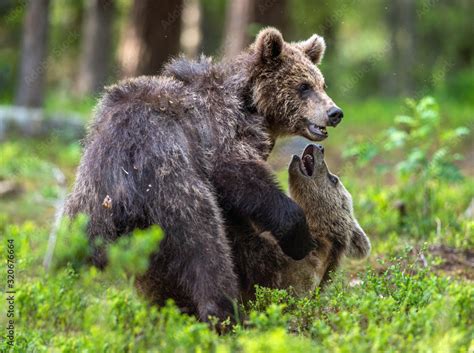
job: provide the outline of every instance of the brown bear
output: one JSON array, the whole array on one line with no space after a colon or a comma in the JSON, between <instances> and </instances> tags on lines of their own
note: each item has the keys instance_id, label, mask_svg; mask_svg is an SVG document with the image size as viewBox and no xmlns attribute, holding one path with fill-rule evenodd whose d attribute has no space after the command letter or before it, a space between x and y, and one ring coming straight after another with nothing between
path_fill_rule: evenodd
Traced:
<instances>
[{"instance_id":1,"label":"brown bear","mask_svg":"<svg viewBox=\"0 0 474 353\"><path fill-rule=\"evenodd\" d=\"M241 228L229 228L229 235L232 239L236 268L241 280L242 296L244 300L253 298L255 285L284 289L291 287L296 295L304 295L329 279L329 274L337 268L344 255L354 258L365 258L370 252L371 246L368 238L354 216L351 196L337 176L330 172L324 160L324 148L319 145L307 145L301 157L294 155L289 165L289 183L290 195L305 212L313 239L317 245L303 260L297 261L285 255L269 233L256 230L250 233L243 233Z\"/></svg>"},{"instance_id":2,"label":"brown bear","mask_svg":"<svg viewBox=\"0 0 474 353\"><path fill-rule=\"evenodd\" d=\"M317 142L327 137L326 126L335 126L341 121L343 113L326 94L324 79L318 67L325 50L324 40L316 34L304 42L286 43L277 29L268 28L261 31L252 45L240 55L225 61L214 63L208 58L192 61L182 58L171 61L159 76L140 77L124 81L107 88L96 109L95 116L88 132L74 188L66 203L66 214L72 218L80 212L90 216L87 231L94 248L93 262L100 267L106 264L105 245L120 236L156 224L163 228L165 235L159 250L152 257L149 271L139 282L140 287L156 302L161 303L168 297L187 306L203 321L210 315L224 318L233 313L233 300L239 296L238 280L234 271L230 245L225 230L225 223L251 222L272 233L285 254L295 259L303 259L314 247L302 208L280 190L266 161L276 139L283 135L301 135Z\"/></svg>"}]
</instances>

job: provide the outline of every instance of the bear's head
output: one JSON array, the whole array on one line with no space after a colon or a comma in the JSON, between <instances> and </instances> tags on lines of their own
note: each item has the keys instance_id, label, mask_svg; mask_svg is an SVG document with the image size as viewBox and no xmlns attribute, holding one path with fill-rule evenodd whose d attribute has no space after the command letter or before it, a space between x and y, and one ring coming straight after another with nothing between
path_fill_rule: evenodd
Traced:
<instances>
[{"instance_id":1,"label":"bear's head","mask_svg":"<svg viewBox=\"0 0 474 353\"><path fill-rule=\"evenodd\" d=\"M321 62L326 48L324 39L316 34L303 42L289 43L285 42L280 32L272 27L261 30L250 49L255 57L255 64L251 69L252 100L257 112L267 119L271 131L274 136L285 135L299 135L314 141L321 141L327 137L326 126L336 126L341 120L343 115L342 111L325 92L326 87L324 78L317 66Z\"/></svg>"},{"instance_id":2,"label":"bear's head","mask_svg":"<svg viewBox=\"0 0 474 353\"><path fill-rule=\"evenodd\" d=\"M324 148L319 145L310 144L305 149L301 157L294 155L289 166L289 187L291 196L302 208L306 215L310 228L320 234L329 235L345 248L344 253L350 257L361 258L368 256L371 248L370 241L356 219L353 212L352 197L337 176L330 172L324 160Z\"/></svg>"}]
</instances>

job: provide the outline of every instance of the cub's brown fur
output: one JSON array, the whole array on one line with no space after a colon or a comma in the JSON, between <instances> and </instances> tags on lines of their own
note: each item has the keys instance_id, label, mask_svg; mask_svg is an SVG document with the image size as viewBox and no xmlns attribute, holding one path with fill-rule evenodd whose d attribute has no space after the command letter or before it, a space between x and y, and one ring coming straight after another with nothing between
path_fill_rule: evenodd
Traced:
<instances>
[{"instance_id":1,"label":"cub's brown fur","mask_svg":"<svg viewBox=\"0 0 474 353\"><path fill-rule=\"evenodd\" d=\"M139 281L140 288L154 301L161 303L169 297L185 305L203 321L210 315L224 318L233 313L232 301L238 297L239 290L228 238L225 232L225 223L251 222L272 233L284 253L299 260L315 248L302 209L278 188L266 160L277 137L290 134L301 135L316 141L327 137L325 126L336 126L342 114L334 121L335 105L325 92L323 76L316 65L322 58L325 47L324 40L316 35L304 42L287 43L276 29L269 28L261 31L249 49L238 56L227 61L214 63L208 58L193 61L177 59L168 64L160 76L141 77L121 82L108 88L99 103L87 138L75 185L66 205L66 214L73 217L81 211L89 216L88 234L93 245L98 238L103 245L135 230L156 224L164 229L165 237L152 258L150 269ZM93 260L99 267L107 263L103 247L96 247Z\"/></svg>"},{"instance_id":2,"label":"cub's brown fur","mask_svg":"<svg viewBox=\"0 0 474 353\"><path fill-rule=\"evenodd\" d=\"M309 145L303 153L302 157L294 156L289 166L289 185L291 197L300 205L305 212L313 239L319 246L301 261L296 261L283 254L276 244L273 237L267 232L248 234L239 233L242 229L238 230L234 228L230 231L241 234L234 243L235 258L241 260L237 262L237 271L240 275L244 298L252 297L254 284L278 288L287 288L291 286L297 295L302 295L314 289L320 284L328 280L330 272L336 269L344 255L354 258L363 258L369 255L370 249L370 241L354 217L351 196L339 179L329 171L324 159L322 146L314 145Z\"/></svg>"}]
</instances>

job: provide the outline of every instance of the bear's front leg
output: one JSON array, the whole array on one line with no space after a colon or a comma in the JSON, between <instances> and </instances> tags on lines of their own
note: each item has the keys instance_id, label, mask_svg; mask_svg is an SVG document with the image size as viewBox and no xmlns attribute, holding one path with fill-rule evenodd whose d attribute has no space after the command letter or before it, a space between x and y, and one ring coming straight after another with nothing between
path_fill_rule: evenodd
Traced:
<instances>
[{"instance_id":1,"label":"bear's front leg","mask_svg":"<svg viewBox=\"0 0 474 353\"><path fill-rule=\"evenodd\" d=\"M243 160L231 160L227 159L224 164L218 166L212 180L217 191L221 206L226 213L233 213L241 217L248 218L259 227L266 231L270 231L278 241L284 253L296 260L304 258L315 246L309 231L304 212L297 204L281 191L276 183L269 167L265 161Z\"/></svg>"}]
</instances>

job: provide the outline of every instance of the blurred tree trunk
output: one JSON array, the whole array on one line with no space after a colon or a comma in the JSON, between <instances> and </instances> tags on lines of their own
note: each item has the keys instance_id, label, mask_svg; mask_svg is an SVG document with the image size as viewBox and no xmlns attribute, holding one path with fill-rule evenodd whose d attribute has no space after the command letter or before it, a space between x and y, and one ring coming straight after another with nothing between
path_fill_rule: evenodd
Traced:
<instances>
[{"instance_id":1,"label":"blurred tree trunk","mask_svg":"<svg viewBox=\"0 0 474 353\"><path fill-rule=\"evenodd\" d=\"M414 80L416 60L416 46L415 42L416 36L416 2L411 0L395 0L393 1L387 1L388 8L388 21L392 45L391 50L391 61L394 71L389 74L387 90L389 94L399 94L410 95L414 93Z\"/></svg>"},{"instance_id":2,"label":"blurred tree trunk","mask_svg":"<svg viewBox=\"0 0 474 353\"><path fill-rule=\"evenodd\" d=\"M234 0L228 2L226 14L226 26L223 46L224 56L231 57L238 55L249 43L250 39L247 32L251 20L253 16L254 2L253 0Z\"/></svg>"},{"instance_id":3,"label":"blurred tree trunk","mask_svg":"<svg viewBox=\"0 0 474 353\"><path fill-rule=\"evenodd\" d=\"M201 28L201 8L199 0L186 0L183 5L182 20L182 28L180 37L180 41L181 51L188 57L192 58L197 56L201 42L202 37Z\"/></svg>"},{"instance_id":4,"label":"blurred tree trunk","mask_svg":"<svg viewBox=\"0 0 474 353\"><path fill-rule=\"evenodd\" d=\"M80 66L76 89L79 94L93 94L99 92L107 80L110 59L112 34L111 34L114 9L114 0L87 0L85 17L82 28L82 37Z\"/></svg>"},{"instance_id":5,"label":"blurred tree trunk","mask_svg":"<svg viewBox=\"0 0 474 353\"><path fill-rule=\"evenodd\" d=\"M45 73L47 66L46 58L47 50L49 0L34 0L27 2L26 15L24 21L19 82L15 100L15 105L30 107L41 107L44 99L44 87Z\"/></svg>"},{"instance_id":6,"label":"blurred tree trunk","mask_svg":"<svg viewBox=\"0 0 474 353\"><path fill-rule=\"evenodd\" d=\"M179 52L181 25L181 15L183 7L183 0L135 0L133 3L128 25L123 37L120 49L119 58L124 76L151 75L158 74L163 64L169 60L170 56L175 55Z\"/></svg>"},{"instance_id":7,"label":"blurred tree trunk","mask_svg":"<svg viewBox=\"0 0 474 353\"><path fill-rule=\"evenodd\" d=\"M265 0L261 1L255 1L254 8L253 16L254 22L258 23L263 26L271 26L275 27L281 31L285 38L288 36L289 24L289 13L287 9L288 0Z\"/></svg>"}]
</instances>

